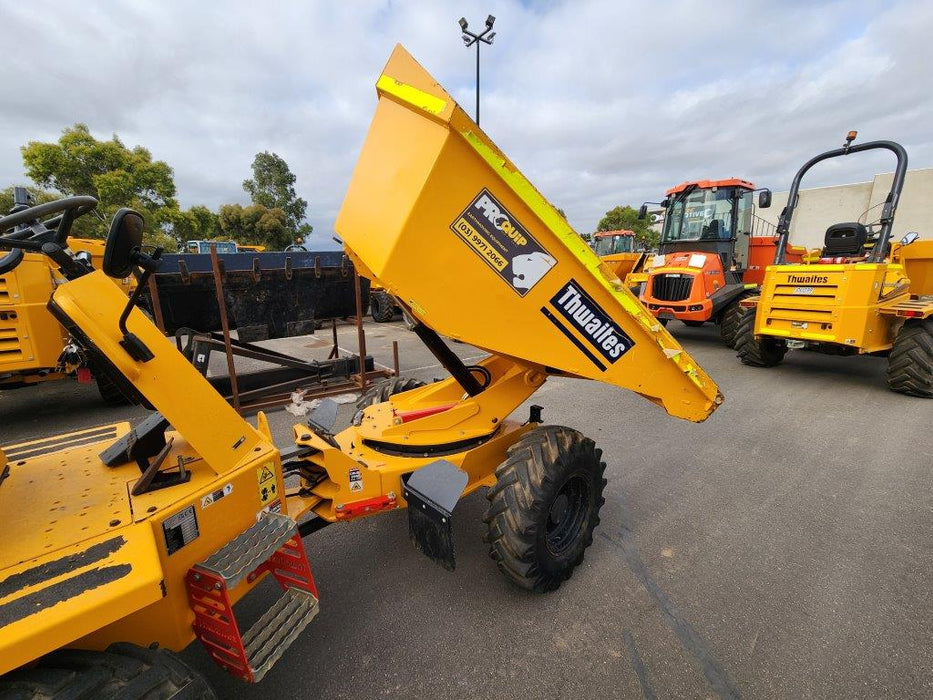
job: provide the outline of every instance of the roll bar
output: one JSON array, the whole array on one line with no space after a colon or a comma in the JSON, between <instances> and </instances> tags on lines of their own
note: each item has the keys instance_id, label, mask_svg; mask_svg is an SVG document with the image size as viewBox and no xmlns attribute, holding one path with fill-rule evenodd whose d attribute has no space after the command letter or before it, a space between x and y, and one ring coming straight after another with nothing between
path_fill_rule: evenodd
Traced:
<instances>
[{"instance_id":1,"label":"roll bar","mask_svg":"<svg viewBox=\"0 0 933 700\"><path fill-rule=\"evenodd\" d=\"M881 217L882 231L868 258L868 262L882 262L886 248L890 238L896 209L906 176L908 160L906 150L896 142L884 140L868 142L856 146L851 145L855 132L851 132L844 147L825 152L807 161L795 175L788 196L787 204L781 214L777 227L778 240L774 263L778 265L785 264L786 252L791 221L799 200L799 187L804 174L819 162L833 158L869 150L883 149L893 152L898 160L891 187L883 206Z\"/></svg>"}]
</instances>

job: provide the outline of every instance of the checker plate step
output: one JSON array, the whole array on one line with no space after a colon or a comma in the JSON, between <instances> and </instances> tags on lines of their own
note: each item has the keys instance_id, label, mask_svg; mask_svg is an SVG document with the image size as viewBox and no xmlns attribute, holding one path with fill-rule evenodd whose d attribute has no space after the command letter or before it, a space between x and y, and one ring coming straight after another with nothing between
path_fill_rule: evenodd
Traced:
<instances>
[{"instance_id":1,"label":"checker plate step","mask_svg":"<svg viewBox=\"0 0 933 700\"><path fill-rule=\"evenodd\" d=\"M254 682L258 682L277 661L317 614L319 607L317 598L309 592L296 588L288 588L279 599L242 637Z\"/></svg>"},{"instance_id":2,"label":"checker plate step","mask_svg":"<svg viewBox=\"0 0 933 700\"><path fill-rule=\"evenodd\" d=\"M290 517L276 513L267 513L262 519L218 550L197 566L212 572L223 579L228 589L233 589L253 571L268 559L297 532L295 523Z\"/></svg>"}]
</instances>

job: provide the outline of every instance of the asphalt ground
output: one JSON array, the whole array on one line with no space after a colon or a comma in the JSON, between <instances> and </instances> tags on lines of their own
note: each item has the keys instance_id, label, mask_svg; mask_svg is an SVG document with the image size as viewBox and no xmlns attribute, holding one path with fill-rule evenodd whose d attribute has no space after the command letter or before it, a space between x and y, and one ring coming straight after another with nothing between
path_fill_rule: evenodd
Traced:
<instances>
[{"instance_id":1,"label":"asphalt ground","mask_svg":"<svg viewBox=\"0 0 933 700\"><path fill-rule=\"evenodd\" d=\"M557 592L539 596L516 589L499 574L483 543L485 496L477 493L460 502L454 520L457 571L448 574L409 545L405 512L325 528L304 540L321 595L321 612L258 687L228 678L195 643L182 656L208 677L223 698L373 697L440 698L716 698L933 698L933 403L890 393L884 385L884 359L835 357L793 350L778 369L747 368L720 342L716 327L688 328L674 321L669 327L721 387L726 403L703 425L678 421L634 394L593 382L552 378L531 400L544 406L545 422L575 427L596 440L608 465L602 523L581 567ZM127 418L138 421L144 410L102 407L93 386L59 382L0 394L0 444ZM398 323L366 325L369 352L389 364L392 340L399 341L403 374L429 380L445 374L412 333ZM257 617L277 594L274 585L262 584L237 611L247 620ZM318 358L323 349L307 337L274 342L278 349ZM285 446L296 418L281 410L269 416L278 441ZM452 346L464 358L482 355L469 345ZM352 348L353 328L343 327L340 344ZM346 405L339 420L349 421L352 406Z\"/></svg>"}]
</instances>

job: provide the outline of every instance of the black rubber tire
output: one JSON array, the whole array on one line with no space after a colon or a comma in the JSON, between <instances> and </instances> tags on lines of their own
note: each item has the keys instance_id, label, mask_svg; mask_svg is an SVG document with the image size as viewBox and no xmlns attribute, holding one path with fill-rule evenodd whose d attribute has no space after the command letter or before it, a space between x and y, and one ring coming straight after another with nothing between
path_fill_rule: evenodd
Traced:
<instances>
[{"instance_id":1,"label":"black rubber tire","mask_svg":"<svg viewBox=\"0 0 933 700\"><path fill-rule=\"evenodd\" d=\"M370 310L372 318L375 322L384 323L393 320L395 313L395 303L392 297L386 292L381 290L372 293L370 299Z\"/></svg>"},{"instance_id":2,"label":"black rubber tire","mask_svg":"<svg viewBox=\"0 0 933 700\"><path fill-rule=\"evenodd\" d=\"M886 375L888 387L893 391L920 398L933 398L933 318L919 321L908 321L901 328L896 337L888 359L888 365Z\"/></svg>"},{"instance_id":3,"label":"black rubber tire","mask_svg":"<svg viewBox=\"0 0 933 700\"><path fill-rule=\"evenodd\" d=\"M107 405L114 406L126 405L131 403L129 399L124 395L120 389L110 378L105 372L91 370L101 398Z\"/></svg>"},{"instance_id":4,"label":"black rubber tire","mask_svg":"<svg viewBox=\"0 0 933 700\"><path fill-rule=\"evenodd\" d=\"M770 367L779 365L787 351L786 345L781 341L770 338L756 339L754 333L756 308L746 309L742 308L736 334L735 349L740 360L744 365L759 367Z\"/></svg>"},{"instance_id":5,"label":"black rubber tire","mask_svg":"<svg viewBox=\"0 0 933 700\"><path fill-rule=\"evenodd\" d=\"M729 348L735 349L739 326L744 309L739 305L742 300L757 294L754 290L742 294L731 302L722 313L720 319L720 334L723 341Z\"/></svg>"},{"instance_id":6,"label":"black rubber tire","mask_svg":"<svg viewBox=\"0 0 933 700\"><path fill-rule=\"evenodd\" d=\"M583 561L585 550L592 542L593 532L600 522L599 511L604 502L603 496L605 463L601 461L601 453L593 441L574 430L559 425L532 429L508 449L508 458L496 470L496 484L487 494L489 505L483 519L488 528L484 540L489 546L490 555L506 578L520 587L536 592L547 592L557 588L572 575L574 568ZM548 527L569 530L565 540L556 531L548 532ZM565 506L556 516L553 508Z\"/></svg>"},{"instance_id":7,"label":"black rubber tire","mask_svg":"<svg viewBox=\"0 0 933 700\"><path fill-rule=\"evenodd\" d=\"M702 327L706 323L703 321L699 321L685 320L681 322L688 327Z\"/></svg>"},{"instance_id":8,"label":"black rubber tire","mask_svg":"<svg viewBox=\"0 0 933 700\"><path fill-rule=\"evenodd\" d=\"M0 697L6 699L79 700L215 700L216 696L204 678L169 651L161 649L148 649L126 643L118 643L110 646L105 652L65 649L54 652L41 659L37 665L10 673L0 678Z\"/></svg>"},{"instance_id":9,"label":"black rubber tire","mask_svg":"<svg viewBox=\"0 0 933 700\"><path fill-rule=\"evenodd\" d=\"M372 405L385 402L394 395L425 386L427 383L415 378L397 377L385 381L373 387L360 396L356 404L357 410L352 421L354 425L359 425L362 419L364 409Z\"/></svg>"}]
</instances>

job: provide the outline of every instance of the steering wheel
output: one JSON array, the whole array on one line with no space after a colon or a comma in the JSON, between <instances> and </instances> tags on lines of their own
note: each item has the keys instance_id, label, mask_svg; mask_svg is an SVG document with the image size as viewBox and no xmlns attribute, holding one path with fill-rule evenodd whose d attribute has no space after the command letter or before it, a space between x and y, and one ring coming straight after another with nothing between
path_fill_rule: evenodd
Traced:
<instances>
[{"instance_id":1,"label":"steering wheel","mask_svg":"<svg viewBox=\"0 0 933 700\"><path fill-rule=\"evenodd\" d=\"M67 248L67 240L74 222L79 217L93 210L97 205L97 200L90 196L75 196L38 205L21 210L0 218L0 234L16 226L25 225L22 229L0 236L0 250L11 250L0 258L0 275L10 272L22 261L25 251L41 252L44 244L53 243L62 249ZM58 216L42 221L42 218L60 212Z\"/></svg>"}]
</instances>

